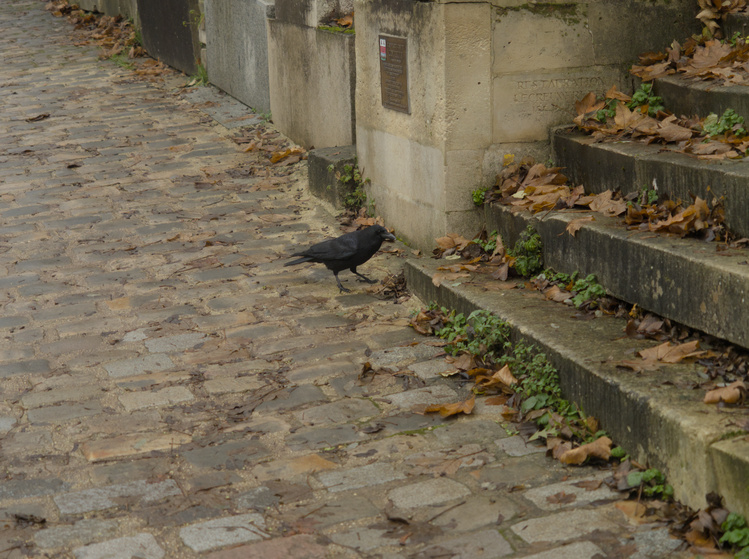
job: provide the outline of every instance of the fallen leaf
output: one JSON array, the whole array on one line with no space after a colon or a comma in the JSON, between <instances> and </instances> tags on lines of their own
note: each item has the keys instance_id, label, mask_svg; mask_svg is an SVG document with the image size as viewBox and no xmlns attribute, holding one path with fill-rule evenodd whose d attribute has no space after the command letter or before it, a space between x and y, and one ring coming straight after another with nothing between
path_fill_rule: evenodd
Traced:
<instances>
[{"instance_id":1,"label":"fallen leaf","mask_svg":"<svg viewBox=\"0 0 749 559\"><path fill-rule=\"evenodd\" d=\"M583 227L584 224L590 222L595 221L594 216L585 216L585 217L574 219L569 222L565 230L568 233L574 237L579 229Z\"/></svg>"},{"instance_id":2,"label":"fallen leaf","mask_svg":"<svg viewBox=\"0 0 749 559\"><path fill-rule=\"evenodd\" d=\"M573 503L576 500L577 496L573 493L568 494L563 491L546 497L546 501L551 504L555 504L564 505Z\"/></svg>"},{"instance_id":3,"label":"fallen leaf","mask_svg":"<svg viewBox=\"0 0 749 559\"><path fill-rule=\"evenodd\" d=\"M560 288L558 285L553 285L548 288L542 292L544 296L547 300L551 300L557 302L563 302L568 299L573 295L569 292Z\"/></svg>"},{"instance_id":4,"label":"fallen leaf","mask_svg":"<svg viewBox=\"0 0 749 559\"><path fill-rule=\"evenodd\" d=\"M598 480L592 479L594 480L586 480L578 482L572 484L573 486L585 489L587 491L592 491L596 490L600 488L603 482L602 480Z\"/></svg>"},{"instance_id":5,"label":"fallen leaf","mask_svg":"<svg viewBox=\"0 0 749 559\"><path fill-rule=\"evenodd\" d=\"M706 353L703 351L697 351L699 347L699 343L696 339L695 341L679 344L672 345L669 341L657 346L638 352L638 355L646 361L657 361L662 363L675 364L680 362L685 359L689 358L700 357Z\"/></svg>"},{"instance_id":6,"label":"fallen leaf","mask_svg":"<svg viewBox=\"0 0 749 559\"><path fill-rule=\"evenodd\" d=\"M724 387L714 389L707 392L703 401L707 404L717 404L722 402L728 404L733 404L742 403L746 397L747 393L747 385L743 381L739 380Z\"/></svg>"},{"instance_id":7,"label":"fallen leaf","mask_svg":"<svg viewBox=\"0 0 749 559\"><path fill-rule=\"evenodd\" d=\"M427 406L424 413L433 413L438 412L443 418L461 413L467 414L471 414L475 404L475 394L470 399L463 401L454 403L438 404Z\"/></svg>"},{"instance_id":8,"label":"fallen leaf","mask_svg":"<svg viewBox=\"0 0 749 559\"><path fill-rule=\"evenodd\" d=\"M448 273L436 272L432 278L432 282L435 287L439 287L443 281L453 281L458 279L471 277L469 273Z\"/></svg>"},{"instance_id":9,"label":"fallen leaf","mask_svg":"<svg viewBox=\"0 0 749 559\"><path fill-rule=\"evenodd\" d=\"M604 436L592 442L570 450L566 451L559 456L559 461L565 464L580 465L590 458L599 458L603 460L608 460L611 455L612 440Z\"/></svg>"}]
</instances>

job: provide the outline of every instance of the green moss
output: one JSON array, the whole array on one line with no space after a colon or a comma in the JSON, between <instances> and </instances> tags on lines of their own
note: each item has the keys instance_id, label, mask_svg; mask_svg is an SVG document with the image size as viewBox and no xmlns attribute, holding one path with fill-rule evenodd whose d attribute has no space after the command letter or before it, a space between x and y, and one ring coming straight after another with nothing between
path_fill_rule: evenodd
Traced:
<instances>
[{"instance_id":1,"label":"green moss","mask_svg":"<svg viewBox=\"0 0 749 559\"><path fill-rule=\"evenodd\" d=\"M335 33L351 34L355 34L355 29L351 28L347 28L336 26L325 26L321 25L316 29L324 31Z\"/></svg>"}]
</instances>

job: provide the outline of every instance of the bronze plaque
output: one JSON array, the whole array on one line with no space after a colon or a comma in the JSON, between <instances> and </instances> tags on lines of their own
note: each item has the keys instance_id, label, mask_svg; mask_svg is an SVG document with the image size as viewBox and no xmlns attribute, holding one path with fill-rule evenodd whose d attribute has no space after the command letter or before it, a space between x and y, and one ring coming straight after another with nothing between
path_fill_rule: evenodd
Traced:
<instances>
[{"instance_id":1,"label":"bronze plaque","mask_svg":"<svg viewBox=\"0 0 749 559\"><path fill-rule=\"evenodd\" d=\"M380 57L381 87L382 104L386 108L410 114L408 87L407 42L405 38L392 37L379 35Z\"/></svg>"}]
</instances>

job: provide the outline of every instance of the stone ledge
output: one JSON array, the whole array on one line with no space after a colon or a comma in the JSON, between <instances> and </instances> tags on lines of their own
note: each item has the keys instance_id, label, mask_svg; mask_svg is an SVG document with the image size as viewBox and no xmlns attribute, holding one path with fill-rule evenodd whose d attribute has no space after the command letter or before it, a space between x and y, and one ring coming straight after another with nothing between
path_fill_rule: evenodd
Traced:
<instances>
[{"instance_id":1,"label":"stone ledge","mask_svg":"<svg viewBox=\"0 0 749 559\"><path fill-rule=\"evenodd\" d=\"M356 145L313 149L308 153L308 172L309 188L314 195L332 205L337 209L342 209L347 195L351 192L351 188L336 178L336 172L342 173L345 165L356 165ZM332 165L333 169L329 170Z\"/></svg>"},{"instance_id":2,"label":"stone ledge","mask_svg":"<svg viewBox=\"0 0 749 559\"><path fill-rule=\"evenodd\" d=\"M624 337L625 320L607 317L586 321L573 318L569 307L544 300L540 293L523 289L493 290L483 287L482 281L446 282L439 287L434 286L431 279L441 262L428 259L408 260L404 268L409 286L423 302L432 301L467 314L476 309L490 310L509 323L515 339L521 338L536 345L550 360L559 371L565 397L580 404L586 412L600 419L602 427L639 462L662 469L675 489L677 499L696 509L705 507L705 494L711 491L719 491L732 509L745 515L749 514L749 494L734 489L749 477L749 452L744 451L744 436L732 440L730 423L734 415L743 415L743 411L729 408L720 413L701 402L702 394L683 386L685 378L693 377L700 368L695 365L672 365L655 372L634 373L616 367L618 361L636 359L635 352L654 345L653 341L634 340Z\"/></svg>"},{"instance_id":3,"label":"stone ledge","mask_svg":"<svg viewBox=\"0 0 749 559\"><path fill-rule=\"evenodd\" d=\"M744 160L704 161L682 153L662 150L662 146L629 141L602 143L595 143L592 137L568 127L559 129L552 133L552 158L573 184L583 184L588 192L599 193L608 190L618 190L627 193L657 184L659 191L668 193L672 199L691 200L692 194L708 200L716 196L724 198L725 220L727 227L738 235L749 236L749 194L749 161Z\"/></svg>"},{"instance_id":4,"label":"stone ledge","mask_svg":"<svg viewBox=\"0 0 749 559\"><path fill-rule=\"evenodd\" d=\"M533 216L528 212L512 213L507 206L492 205L486 207L486 226L489 231L498 230L507 245L512 246L527 225L532 225L542 237L545 265L565 274L579 271L581 275L594 274L611 295L668 318L749 349L749 315L744 311L749 295L749 265L741 264L749 259L749 250L739 250L716 254L715 243L627 230L619 218L609 218L593 212L542 212ZM569 221L592 214L596 220L585 224L574 237L565 231Z\"/></svg>"},{"instance_id":5,"label":"stone ledge","mask_svg":"<svg viewBox=\"0 0 749 559\"><path fill-rule=\"evenodd\" d=\"M686 78L676 74L654 80L654 92L663 98L665 108L677 115L706 117L711 113L722 115L725 110L730 108L745 118L749 118L749 92L745 86L737 85L718 85L713 82L707 82Z\"/></svg>"}]
</instances>

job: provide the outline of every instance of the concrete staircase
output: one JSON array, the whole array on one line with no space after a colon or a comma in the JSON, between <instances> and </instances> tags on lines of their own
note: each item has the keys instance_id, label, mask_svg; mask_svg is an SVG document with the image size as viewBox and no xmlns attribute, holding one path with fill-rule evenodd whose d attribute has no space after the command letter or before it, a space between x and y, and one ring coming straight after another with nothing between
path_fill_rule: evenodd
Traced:
<instances>
[{"instance_id":1,"label":"concrete staircase","mask_svg":"<svg viewBox=\"0 0 749 559\"><path fill-rule=\"evenodd\" d=\"M749 436L734 425L748 416L747 407L718 409L701 403L705 391L689 387L704 368L697 365L670 366L640 375L616 366L625 359L636 359L633 353L656 342L625 339L624 320L606 317L585 321L573 318L569 307L544 300L526 290L492 290L479 282L447 282L436 288L429 280L439 263L424 259L407 263L408 283L421 298L468 312L476 308L489 308L511 323L515 335L536 343L559 369L565 394L601 420L604 428L639 461L665 470L676 490L677 498L696 509L705 506L705 493L717 490L730 508L749 516ZM749 349L749 249L717 250L717 243L628 230L621 219L604 217L598 214L572 237L564 231L570 220L585 216L587 212L513 213L505 206L485 206L486 230L497 229L510 247L529 223L543 236L545 265L566 273L594 274L610 294L668 319ZM575 184L584 184L587 192L596 193L611 189L628 193L656 183L660 192L667 192L672 199L690 200L690 193L706 199L724 196L726 227L737 235L749 238L749 160L707 161L637 142L593 143L590 137L567 127L552 133L552 159ZM655 89L668 109L678 114L705 116L732 108L749 121L749 87L723 87L669 77L656 82Z\"/></svg>"}]
</instances>

